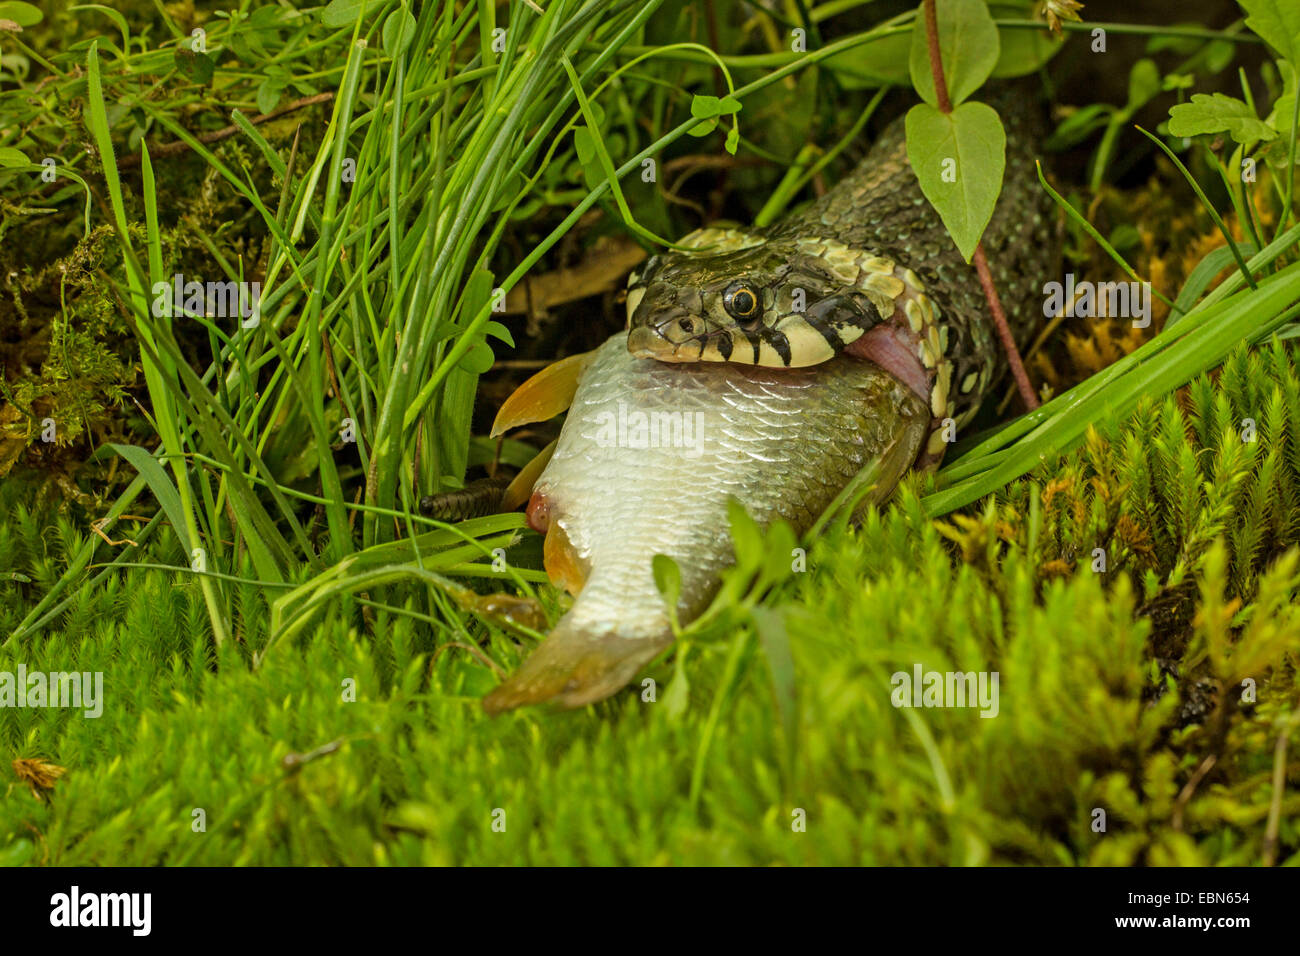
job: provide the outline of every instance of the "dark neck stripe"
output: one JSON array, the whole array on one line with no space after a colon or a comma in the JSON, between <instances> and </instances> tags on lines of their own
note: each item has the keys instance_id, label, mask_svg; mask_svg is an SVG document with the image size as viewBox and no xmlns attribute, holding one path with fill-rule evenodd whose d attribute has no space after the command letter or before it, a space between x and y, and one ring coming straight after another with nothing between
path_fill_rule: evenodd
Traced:
<instances>
[{"instance_id":1,"label":"dark neck stripe","mask_svg":"<svg viewBox=\"0 0 1300 956\"><path fill-rule=\"evenodd\" d=\"M845 344L833 327L811 312L807 312L804 316L805 322L820 333L836 354L844 349Z\"/></svg>"},{"instance_id":2,"label":"dark neck stripe","mask_svg":"<svg viewBox=\"0 0 1300 956\"><path fill-rule=\"evenodd\" d=\"M731 333L725 333L717 337L717 346L720 354L724 360L729 360L733 350L733 341Z\"/></svg>"},{"instance_id":3,"label":"dark neck stripe","mask_svg":"<svg viewBox=\"0 0 1300 956\"><path fill-rule=\"evenodd\" d=\"M778 354L786 368L790 366L792 359L792 354L788 339L784 333L778 330L772 329L767 332L768 342Z\"/></svg>"}]
</instances>

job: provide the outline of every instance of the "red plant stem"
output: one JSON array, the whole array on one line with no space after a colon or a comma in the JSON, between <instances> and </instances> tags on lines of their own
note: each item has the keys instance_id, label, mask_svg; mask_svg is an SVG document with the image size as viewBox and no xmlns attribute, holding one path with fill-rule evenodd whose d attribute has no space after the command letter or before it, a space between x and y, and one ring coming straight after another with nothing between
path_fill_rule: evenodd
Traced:
<instances>
[{"instance_id":1,"label":"red plant stem","mask_svg":"<svg viewBox=\"0 0 1300 956\"><path fill-rule=\"evenodd\" d=\"M1039 407L1039 402L1026 373L1016 344L1012 335L988 266L981 244L977 244L972 259L974 265L994 319L995 328L1009 361L1010 368L1021 396L1028 410L1033 410Z\"/></svg>"},{"instance_id":2,"label":"red plant stem","mask_svg":"<svg viewBox=\"0 0 1300 956\"><path fill-rule=\"evenodd\" d=\"M924 0L925 25L927 35L929 59L939 108L944 114L951 114L952 106L943 71L938 33L936 7L935 0Z\"/></svg>"},{"instance_id":3,"label":"red plant stem","mask_svg":"<svg viewBox=\"0 0 1300 956\"><path fill-rule=\"evenodd\" d=\"M994 320L994 324L1023 402L1028 410L1037 409L1040 403L1030 383L1008 323L983 252L981 240L974 250L972 260ZM946 115L952 113L952 106L943 72L938 32L935 0L924 0L923 6L929 57L939 109Z\"/></svg>"}]
</instances>

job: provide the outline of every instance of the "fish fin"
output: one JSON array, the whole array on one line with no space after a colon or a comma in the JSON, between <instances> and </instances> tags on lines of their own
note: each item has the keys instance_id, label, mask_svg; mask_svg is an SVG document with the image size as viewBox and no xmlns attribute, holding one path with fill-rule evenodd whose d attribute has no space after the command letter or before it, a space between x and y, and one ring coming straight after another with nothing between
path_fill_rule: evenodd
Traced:
<instances>
[{"instance_id":1,"label":"fish fin","mask_svg":"<svg viewBox=\"0 0 1300 956\"><path fill-rule=\"evenodd\" d=\"M904 426L882 453L879 459L878 471L873 486L862 503L854 510L853 519L856 523L869 505L883 503L893 492L901 480L917 461L929 431L930 420L928 409L924 409L921 414L905 420Z\"/></svg>"},{"instance_id":2,"label":"fish fin","mask_svg":"<svg viewBox=\"0 0 1300 956\"><path fill-rule=\"evenodd\" d=\"M550 522L543 544L543 565L553 583L562 587L572 595L576 596L584 586L590 570L589 564L580 558L565 531L558 522Z\"/></svg>"},{"instance_id":3,"label":"fish fin","mask_svg":"<svg viewBox=\"0 0 1300 956\"><path fill-rule=\"evenodd\" d=\"M612 634L594 635L569 625L563 618L552 632L511 676L483 699L484 710L492 716L525 705L548 703L563 709L572 709L605 699L625 686L674 639L670 632L658 638L625 638Z\"/></svg>"},{"instance_id":4,"label":"fish fin","mask_svg":"<svg viewBox=\"0 0 1300 956\"><path fill-rule=\"evenodd\" d=\"M550 419L566 410L571 404L583 372L593 357L595 350L566 357L547 366L523 382L504 402L492 426L491 437L496 437L513 428Z\"/></svg>"},{"instance_id":5,"label":"fish fin","mask_svg":"<svg viewBox=\"0 0 1300 956\"><path fill-rule=\"evenodd\" d=\"M539 602L533 598L504 593L493 593L485 595L476 595L467 609L500 625L516 631L523 629L535 632L544 631L548 625L547 617Z\"/></svg>"},{"instance_id":6,"label":"fish fin","mask_svg":"<svg viewBox=\"0 0 1300 956\"><path fill-rule=\"evenodd\" d=\"M505 489L500 504L500 510L504 512L515 510L528 501L532 493L533 488L549 460L553 454L558 443L557 438L546 446L526 464Z\"/></svg>"}]
</instances>

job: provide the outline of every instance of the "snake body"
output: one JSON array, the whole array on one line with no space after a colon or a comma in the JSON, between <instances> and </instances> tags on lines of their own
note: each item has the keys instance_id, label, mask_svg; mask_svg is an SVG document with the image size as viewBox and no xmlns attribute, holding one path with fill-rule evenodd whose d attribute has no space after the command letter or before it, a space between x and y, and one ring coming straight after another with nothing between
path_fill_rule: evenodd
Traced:
<instances>
[{"instance_id":1,"label":"snake body","mask_svg":"<svg viewBox=\"0 0 1300 956\"><path fill-rule=\"evenodd\" d=\"M652 256L628 281L628 348L634 355L678 362L718 361L779 367L818 365L844 350L876 362L926 398L934 417L927 455L942 454L941 424L965 425L1007 367L976 272L962 257L922 190L908 160L902 118L886 128L857 168L819 198L766 229L703 228L680 241L689 249ZM1022 347L1043 321L1040 287L1057 254L1058 232L1047 195L1038 186L1034 164L1039 122L1023 93L1013 92L994 97L1008 137L1002 193L981 242L1016 341ZM958 178L964 173L955 161L949 168Z\"/></svg>"}]
</instances>

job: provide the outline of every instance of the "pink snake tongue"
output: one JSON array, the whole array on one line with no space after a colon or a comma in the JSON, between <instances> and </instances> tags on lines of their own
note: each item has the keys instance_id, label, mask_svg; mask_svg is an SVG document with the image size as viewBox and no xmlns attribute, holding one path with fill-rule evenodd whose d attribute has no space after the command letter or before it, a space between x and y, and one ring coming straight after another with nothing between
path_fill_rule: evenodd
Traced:
<instances>
[{"instance_id":1,"label":"pink snake tongue","mask_svg":"<svg viewBox=\"0 0 1300 956\"><path fill-rule=\"evenodd\" d=\"M892 322L877 325L845 348L848 354L870 361L894 376L918 394L928 405L930 400L931 374L925 369L917 356L915 344L916 338L903 328Z\"/></svg>"}]
</instances>

